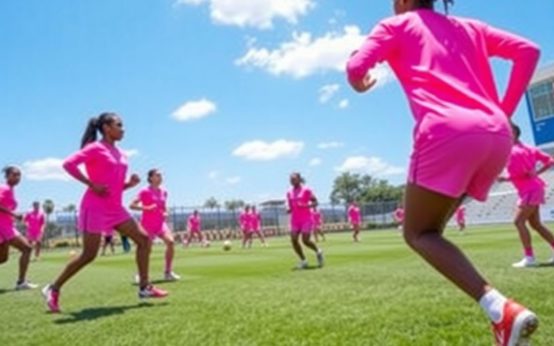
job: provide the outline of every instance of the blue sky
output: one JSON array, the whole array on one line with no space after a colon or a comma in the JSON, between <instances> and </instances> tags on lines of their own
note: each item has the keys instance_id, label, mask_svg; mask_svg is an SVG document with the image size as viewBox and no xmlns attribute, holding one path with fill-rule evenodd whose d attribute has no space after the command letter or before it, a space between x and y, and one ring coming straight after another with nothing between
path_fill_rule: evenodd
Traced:
<instances>
[{"instance_id":1,"label":"blue sky","mask_svg":"<svg viewBox=\"0 0 554 346\"><path fill-rule=\"evenodd\" d=\"M59 161L77 149L88 118L108 109L122 114L128 132L121 146L131 153L131 171L143 174L151 167L159 167L164 171L172 205L197 205L214 195L220 201L238 197L252 203L283 196L288 186L288 173L294 170L303 172L321 200L327 201L334 177L342 170L365 172L399 183L403 182L411 144L412 119L398 84L383 67L379 72L383 81L378 89L367 95L357 95L347 88L341 67L344 57L379 19L391 15L391 0L356 1L320 0L106 0L84 1L55 0L8 0L0 2L0 74L1 164L15 163L23 167L25 176L17 193L23 209L35 199L51 198L60 206L78 202L84 188L60 172ZM553 23L554 1L534 0L525 2L492 0L458 0L451 14L475 17L530 38L542 46L541 66L554 61ZM494 67L501 89L505 84L510 65L494 60ZM526 108L522 102L515 119L523 125L526 140L531 141Z\"/></svg>"}]
</instances>

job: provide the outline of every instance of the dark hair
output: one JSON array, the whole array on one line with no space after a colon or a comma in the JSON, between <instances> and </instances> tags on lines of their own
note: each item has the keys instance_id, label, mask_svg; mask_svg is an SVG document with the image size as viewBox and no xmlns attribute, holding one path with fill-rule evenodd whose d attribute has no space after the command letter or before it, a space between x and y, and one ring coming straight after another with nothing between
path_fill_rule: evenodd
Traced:
<instances>
[{"instance_id":1,"label":"dark hair","mask_svg":"<svg viewBox=\"0 0 554 346\"><path fill-rule=\"evenodd\" d=\"M11 165L10 165L3 167L2 172L4 173L4 177L7 179L9 176L11 174L16 171L19 171L19 168L15 166Z\"/></svg>"},{"instance_id":2,"label":"dark hair","mask_svg":"<svg viewBox=\"0 0 554 346\"><path fill-rule=\"evenodd\" d=\"M519 126L513 123L511 124L512 128L513 135L516 140L519 140L521 135L521 130Z\"/></svg>"},{"instance_id":3,"label":"dark hair","mask_svg":"<svg viewBox=\"0 0 554 346\"><path fill-rule=\"evenodd\" d=\"M158 169L150 169L147 174L147 180L150 184L151 182L151 180L154 175L158 172Z\"/></svg>"},{"instance_id":4,"label":"dark hair","mask_svg":"<svg viewBox=\"0 0 554 346\"><path fill-rule=\"evenodd\" d=\"M98 117L94 117L90 119L81 140L81 148L85 147L88 144L93 142L97 140L97 132L103 133L103 126L107 124L111 124L116 116L118 114L111 112L103 112Z\"/></svg>"},{"instance_id":5,"label":"dark hair","mask_svg":"<svg viewBox=\"0 0 554 346\"><path fill-rule=\"evenodd\" d=\"M305 179L301 174L300 172L293 172L292 171L291 176L297 176L300 181L300 183L305 184L306 180Z\"/></svg>"},{"instance_id":6,"label":"dark hair","mask_svg":"<svg viewBox=\"0 0 554 346\"><path fill-rule=\"evenodd\" d=\"M418 7L423 8L429 8L433 9L434 8L434 4L436 0L418 0ZM444 5L445 13L448 14L449 6L454 4L454 0L442 0Z\"/></svg>"}]
</instances>

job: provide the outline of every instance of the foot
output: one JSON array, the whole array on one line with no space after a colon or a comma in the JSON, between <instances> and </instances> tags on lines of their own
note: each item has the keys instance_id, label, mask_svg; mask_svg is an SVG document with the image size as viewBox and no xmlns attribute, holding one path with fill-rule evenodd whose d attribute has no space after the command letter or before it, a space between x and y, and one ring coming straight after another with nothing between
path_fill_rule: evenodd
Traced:
<instances>
[{"instance_id":1,"label":"foot","mask_svg":"<svg viewBox=\"0 0 554 346\"><path fill-rule=\"evenodd\" d=\"M512 264L512 267L516 268L520 268L533 267L537 265L536 260L532 257L524 257L523 259L518 262Z\"/></svg>"},{"instance_id":2,"label":"foot","mask_svg":"<svg viewBox=\"0 0 554 346\"><path fill-rule=\"evenodd\" d=\"M546 265L554 265L554 256L550 258L546 263Z\"/></svg>"},{"instance_id":3,"label":"foot","mask_svg":"<svg viewBox=\"0 0 554 346\"><path fill-rule=\"evenodd\" d=\"M509 300L505 304L503 310L503 315L502 320L498 323L493 322L492 326L497 346L520 346L529 345L529 339L531 335L538 327L538 317L532 312L519 304Z\"/></svg>"},{"instance_id":4,"label":"foot","mask_svg":"<svg viewBox=\"0 0 554 346\"><path fill-rule=\"evenodd\" d=\"M16 284L15 289L16 291L25 290L35 289L39 286L38 285L31 283L27 281L26 281Z\"/></svg>"},{"instance_id":5,"label":"foot","mask_svg":"<svg viewBox=\"0 0 554 346\"><path fill-rule=\"evenodd\" d=\"M181 279L181 277L175 273L173 272L166 272L164 275L165 282L166 281L177 281Z\"/></svg>"},{"instance_id":6,"label":"foot","mask_svg":"<svg viewBox=\"0 0 554 346\"><path fill-rule=\"evenodd\" d=\"M134 278L134 280L135 284L139 284L140 282L140 277L137 273Z\"/></svg>"},{"instance_id":7,"label":"foot","mask_svg":"<svg viewBox=\"0 0 554 346\"><path fill-rule=\"evenodd\" d=\"M51 285L46 285L42 290L42 294L48 309L51 313L58 313L60 312L59 303L59 292L52 290Z\"/></svg>"},{"instance_id":8,"label":"foot","mask_svg":"<svg viewBox=\"0 0 554 346\"><path fill-rule=\"evenodd\" d=\"M323 251L321 250L319 250L316 255L317 257L318 267L321 268L324 266L324 260Z\"/></svg>"},{"instance_id":9,"label":"foot","mask_svg":"<svg viewBox=\"0 0 554 346\"><path fill-rule=\"evenodd\" d=\"M296 269L301 270L307 269L309 265L308 264L307 260L304 260L300 262L299 263L296 267Z\"/></svg>"},{"instance_id":10,"label":"foot","mask_svg":"<svg viewBox=\"0 0 554 346\"><path fill-rule=\"evenodd\" d=\"M146 288L142 289L139 290L138 295L140 299L157 298L163 298L167 296L168 296L168 292L164 290L157 288L156 287L152 285L148 285Z\"/></svg>"}]
</instances>

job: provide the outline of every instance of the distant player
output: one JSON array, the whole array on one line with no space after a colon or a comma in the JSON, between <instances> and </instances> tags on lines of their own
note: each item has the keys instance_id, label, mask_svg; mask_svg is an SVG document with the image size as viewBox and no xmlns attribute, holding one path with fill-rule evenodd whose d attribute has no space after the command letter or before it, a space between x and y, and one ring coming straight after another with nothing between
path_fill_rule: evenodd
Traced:
<instances>
[{"instance_id":1,"label":"distant player","mask_svg":"<svg viewBox=\"0 0 554 346\"><path fill-rule=\"evenodd\" d=\"M393 215L394 220L397 224L399 229L402 229L404 221L405 213L404 209L402 204L399 204L397 208L394 210Z\"/></svg>"},{"instance_id":2,"label":"distant player","mask_svg":"<svg viewBox=\"0 0 554 346\"><path fill-rule=\"evenodd\" d=\"M241 230L242 234L242 248L251 247L252 227L252 216L250 212L250 206L246 204L243 211L239 215L239 226Z\"/></svg>"},{"instance_id":3,"label":"distant player","mask_svg":"<svg viewBox=\"0 0 554 346\"><path fill-rule=\"evenodd\" d=\"M115 252L114 231L113 230L109 230L102 233L103 242L101 256L105 256L107 248L110 247L111 253L114 256Z\"/></svg>"},{"instance_id":4,"label":"distant player","mask_svg":"<svg viewBox=\"0 0 554 346\"><path fill-rule=\"evenodd\" d=\"M258 237L260 240L262 244L262 246L267 247L267 243L263 234L263 231L261 230L262 220L261 214L258 212L256 206L252 206L251 209L250 216L251 228L251 233L249 238L250 246L254 238L253 237L254 235Z\"/></svg>"},{"instance_id":5,"label":"distant player","mask_svg":"<svg viewBox=\"0 0 554 346\"><path fill-rule=\"evenodd\" d=\"M192 214L188 217L187 222L187 226L188 230L187 235L183 242L183 246L187 247L189 246L193 238L197 237L201 246L205 246L204 237L201 230L201 223L202 225L201 217L198 210L194 210Z\"/></svg>"},{"instance_id":6,"label":"distant player","mask_svg":"<svg viewBox=\"0 0 554 346\"><path fill-rule=\"evenodd\" d=\"M27 232L26 236L29 243L34 249L34 260L38 260L40 255L42 239L44 232L45 228L46 220L44 213L40 209L40 203L36 201L32 205L32 210L25 214L23 221L27 228Z\"/></svg>"},{"instance_id":7,"label":"distant player","mask_svg":"<svg viewBox=\"0 0 554 346\"><path fill-rule=\"evenodd\" d=\"M458 230L463 233L466 227L466 208L464 205L460 205L462 206L458 207L455 213L455 217L457 225L458 225Z\"/></svg>"},{"instance_id":8,"label":"distant player","mask_svg":"<svg viewBox=\"0 0 554 346\"><path fill-rule=\"evenodd\" d=\"M347 212L348 218L353 230L353 238L354 242L359 242L359 236L362 220L362 215L359 207L357 203L356 202L352 202L348 208Z\"/></svg>"},{"instance_id":9,"label":"distant player","mask_svg":"<svg viewBox=\"0 0 554 346\"><path fill-rule=\"evenodd\" d=\"M312 210L313 230L314 237L316 242L319 242L319 236L321 236L323 241L325 241L325 235L322 229L323 221L323 217L321 212L318 208L317 206L314 206Z\"/></svg>"}]
</instances>

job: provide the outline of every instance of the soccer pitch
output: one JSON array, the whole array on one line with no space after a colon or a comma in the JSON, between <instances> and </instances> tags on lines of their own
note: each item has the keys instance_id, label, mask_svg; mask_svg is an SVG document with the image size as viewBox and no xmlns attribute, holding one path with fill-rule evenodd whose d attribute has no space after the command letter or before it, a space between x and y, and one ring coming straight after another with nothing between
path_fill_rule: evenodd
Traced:
<instances>
[{"instance_id":1,"label":"soccer pitch","mask_svg":"<svg viewBox=\"0 0 554 346\"><path fill-rule=\"evenodd\" d=\"M157 245L152 255L151 276L154 283L171 292L167 299L139 302L133 280L135 272L134 256L121 254L99 258L64 287L61 298L62 315L47 314L39 290L14 293L18 254L12 253L9 263L0 267L0 345L323 345L492 345L493 339L486 317L477 305L444 279L407 248L397 230L362 232L362 242L354 245L349 234L332 234L321 244L326 256L326 268L301 271L291 270L297 262L287 238L269 238L270 248L262 248L257 242L251 250L242 250L234 240L231 252L223 252L220 241L207 250L195 247L184 250L179 245L175 262L175 272L183 276L181 282L161 283L163 264L163 247ZM515 228L507 226L469 228L465 236L448 229L447 236L462 247L484 274L505 294L515 298L534 310L540 318L540 326L534 337L534 345L554 345L554 266L529 269L513 269L510 264L520 259L521 250ZM31 263L29 279L42 285L52 280L69 258L68 250L44 254L41 261ZM534 235L534 243L538 259L543 261L551 257L548 245ZM315 254L309 253L310 264L315 265Z\"/></svg>"}]
</instances>

